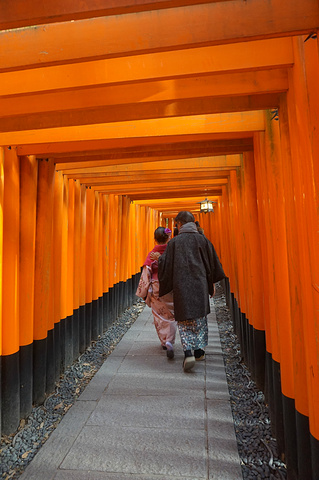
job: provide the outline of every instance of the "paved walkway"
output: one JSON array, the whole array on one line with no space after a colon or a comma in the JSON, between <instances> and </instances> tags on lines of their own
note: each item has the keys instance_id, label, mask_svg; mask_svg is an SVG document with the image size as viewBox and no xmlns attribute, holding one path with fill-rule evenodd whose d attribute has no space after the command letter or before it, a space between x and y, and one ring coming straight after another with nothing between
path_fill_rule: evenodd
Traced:
<instances>
[{"instance_id":1,"label":"paved walkway","mask_svg":"<svg viewBox=\"0 0 319 480\"><path fill-rule=\"evenodd\" d=\"M151 310L147 306L111 354L21 476L21 480L226 480L243 480L238 456L219 335L214 313L209 314L209 343L205 362L196 362L193 372L184 373L182 369L183 354L179 338L176 339L175 360L168 360L159 343L152 320Z\"/></svg>"}]
</instances>

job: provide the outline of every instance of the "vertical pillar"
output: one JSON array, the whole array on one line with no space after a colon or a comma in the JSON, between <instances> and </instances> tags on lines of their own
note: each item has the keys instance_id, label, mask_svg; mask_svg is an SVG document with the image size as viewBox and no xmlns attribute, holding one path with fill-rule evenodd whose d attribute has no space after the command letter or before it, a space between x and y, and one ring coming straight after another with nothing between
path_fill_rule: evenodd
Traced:
<instances>
[{"instance_id":1,"label":"vertical pillar","mask_svg":"<svg viewBox=\"0 0 319 480\"><path fill-rule=\"evenodd\" d=\"M53 303L54 323L54 347L55 369L55 381L58 381L61 371L61 318L62 320L61 311L61 286L62 254L62 237L63 215L63 176L61 172L56 172L55 175L53 208L53 269L52 273L54 281L54 289L53 293L54 299Z\"/></svg>"},{"instance_id":2,"label":"vertical pillar","mask_svg":"<svg viewBox=\"0 0 319 480\"><path fill-rule=\"evenodd\" d=\"M15 431L19 424L20 418L20 390L19 367L19 306L18 302L19 288L19 209L20 205L19 196L20 195L19 163L15 148L4 147L4 163L3 214L3 254L2 273L4 281L2 283L2 342L1 401L1 413L2 433L7 435Z\"/></svg>"},{"instance_id":3,"label":"vertical pillar","mask_svg":"<svg viewBox=\"0 0 319 480\"><path fill-rule=\"evenodd\" d=\"M80 256L80 234L81 212L81 188L80 183L77 179L74 183L74 243L73 241L74 249L74 256L73 279L73 360L77 359L79 355L79 339L80 309L79 311L80 303L80 266L82 260Z\"/></svg>"},{"instance_id":4,"label":"vertical pillar","mask_svg":"<svg viewBox=\"0 0 319 480\"><path fill-rule=\"evenodd\" d=\"M86 210L86 343L88 347L91 343L92 337L92 310L93 288L93 273L94 251L94 202L95 200L94 195L94 191L91 189L87 189Z\"/></svg>"},{"instance_id":5,"label":"vertical pillar","mask_svg":"<svg viewBox=\"0 0 319 480\"><path fill-rule=\"evenodd\" d=\"M0 398L1 400L1 375L2 355L3 351L2 346L2 330L3 326L2 315L2 288L3 266L3 218L4 196L4 148L0 146ZM1 436L1 411L2 407L0 399L0 434Z\"/></svg>"},{"instance_id":6,"label":"vertical pillar","mask_svg":"<svg viewBox=\"0 0 319 480\"><path fill-rule=\"evenodd\" d=\"M65 370L66 366L69 362L67 356L67 345L66 341L67 331L67 317L68 313L67 300L68 286L67 288L68 262L68 203L69 185L67 176L63 176L62 183L62 230L61 267L61 294L60 305L61 310L60 333L61 355L61 373Z\"/></svg>"},{"instance_id":7,"label":"vertical pillar","mask_svg":"<svg viewBox=\"0 0 319 480\"><path fill-rule=\"evenodd\" d=\"M86 346L86 298L85 294L86 284L86 195L87 189L85 185L81 185L81 196L80 219L80 275L79 298L80 309L79 328L79 349L80 353L84 353Z\"/></svg>"},{"instance_id":8,"label":"vertical pillar","mask_svg":"<svg viewBox=\"0 0 319 480\"><path fill-rule=\"evenodd\" d=\"M32 406L33 376L33 329L34 307L34 286L35 264L35 248L37 197L37 186L38 166L36 158L33 156L20 157L20 253L19 276L19 333L20 355L20 414L22 418L27 416L31 412Z\"/></svg>"},{"instance_id":9,"label":"vertical pillar","mask_svg":"<svg viewBox=\"0 0 319 480\"><path fill-rule=\"evenodd\" d=\"M74 192L75 188L73 179L68 179L68 202L67 206L68 212L67 249L67 274L66 297L66 310L65 333L65 367L70 366L73 362L74 357L73 354L73 342L74 334L73 330L74 318L73 314L74 304Z\"/></svg>"},{"instance_id":10,"label":"vertical pillar","mask_svg":"<svg viewBox=\"0 0 319 480\"><path fill-rule=\"evenodd\" d=\"M52 223L53 211L54 163L50 160L39 160L38 167L37 217L36 226L35 259L35 280L34 303L34 334L33 357L33 399L34 403L39 404L45 400L46 385L47 355L47 338L49 313L51 256L52 252L53 222Z\"/></svg>"}]
</instances>

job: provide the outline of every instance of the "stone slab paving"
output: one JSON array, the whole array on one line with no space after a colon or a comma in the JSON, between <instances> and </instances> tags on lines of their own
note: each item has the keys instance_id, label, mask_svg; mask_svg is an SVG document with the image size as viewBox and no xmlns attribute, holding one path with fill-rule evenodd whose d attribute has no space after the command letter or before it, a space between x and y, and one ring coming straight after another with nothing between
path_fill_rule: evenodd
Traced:
<instances>
[{"instance_id":1,"label":"stone slab paving","mask_svg":"<svg viewBox=\"0 0 319 480\"><path fill-rule=\"evenodd\" d=\"M152 321L151 311L147 306L108 358L21 476L22 480L242 480L242 476L235 435L218 329L212 302L212 312L209 316L209 343L205 362L196 362L193 372L184 373L182 368L183 354L178 334L176 339L175 360L168 360L160 346Z\"/></svg>"}]
</instances>

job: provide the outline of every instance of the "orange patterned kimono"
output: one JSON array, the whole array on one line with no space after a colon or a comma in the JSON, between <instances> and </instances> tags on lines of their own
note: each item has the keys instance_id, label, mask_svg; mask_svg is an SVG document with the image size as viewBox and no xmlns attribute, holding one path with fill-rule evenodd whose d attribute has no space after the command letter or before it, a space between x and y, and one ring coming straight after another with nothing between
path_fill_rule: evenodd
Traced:
<instances>
[{"instance_id":1,"label":"orange patterned kimono","mask_svg":"<svg viewBox=\"0 0 319 480\"><path fill-rule=\"evenodd\" d=\"M154 319L154 324L160 341L162 346L166 346L166 341L173 345L175 341L176 329L176 323L174 317L173 293L171 292L159 298L158 261L150 261L149 254L144 264L139 284L136 293L136 295L144 299L147 305L151 307ZM156 245L152 251L163 253L166 247L166 243L165 245Z\"/></svg>"}]
</instances>

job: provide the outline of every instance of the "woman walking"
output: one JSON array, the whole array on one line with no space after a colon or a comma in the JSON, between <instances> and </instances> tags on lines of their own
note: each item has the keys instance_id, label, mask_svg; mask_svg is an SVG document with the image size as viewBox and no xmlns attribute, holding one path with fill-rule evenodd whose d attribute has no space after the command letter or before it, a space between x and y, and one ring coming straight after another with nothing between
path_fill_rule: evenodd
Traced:
<instances>
[{"instance_id":1,"label":"woman walking","mask_svg":"<svg viewBox=\"0 0 319 480\"><path fill-rule=\"evenodd\" d=\"M149 253L144 263L142 272L136 295L144 299L147 305L151 307L154 319L154 324L163 349L167 351L167 357L170 359L174 358L174 347L176 332L176 324L174 316L173 292L169 292L160 298L159 297L158 264L156 257L151 253L163 254L167 246L171 233L170 229L162 227L158 227L154 232L155 246Z\"/></svg>"}]
</instances>

